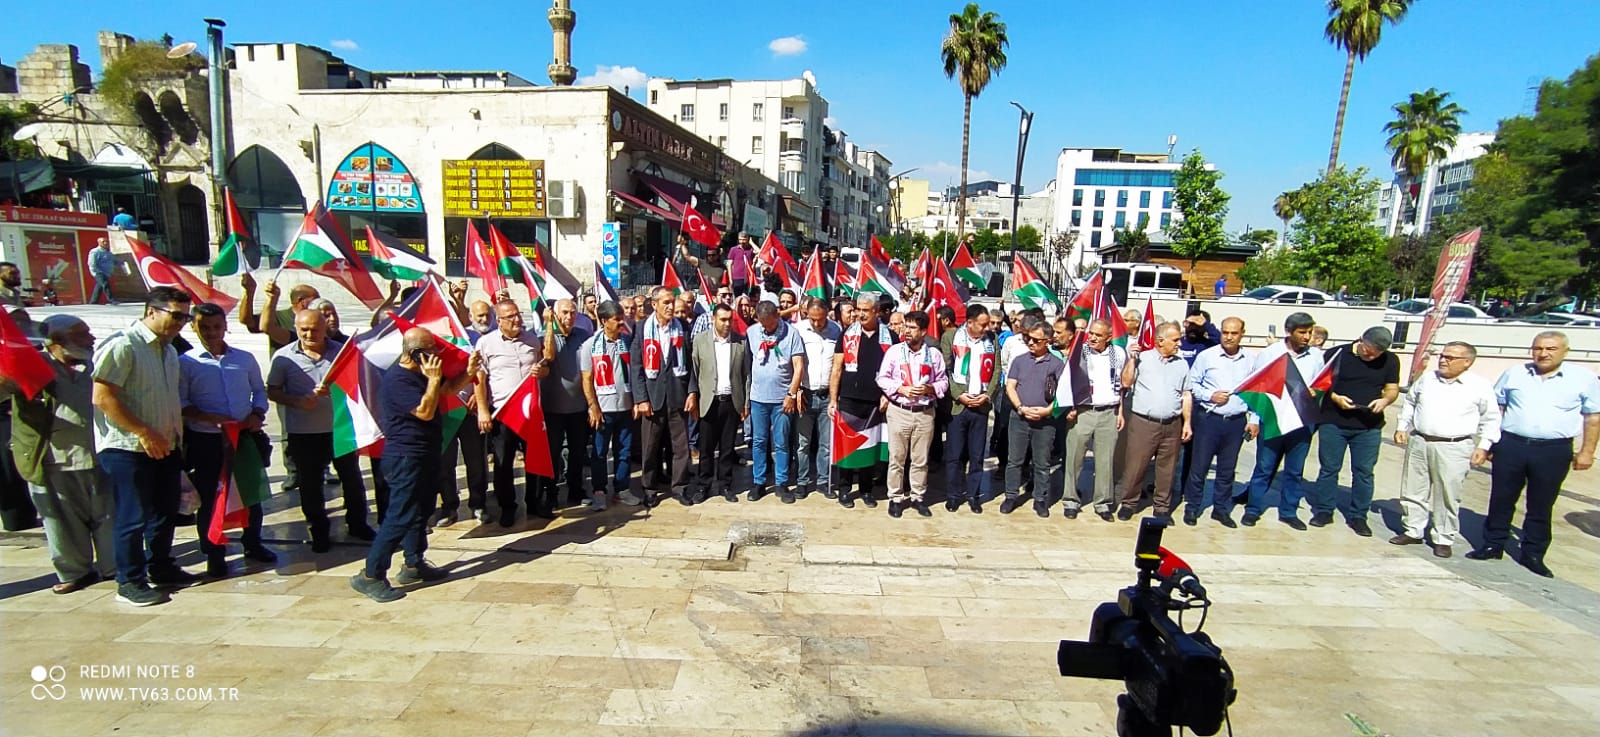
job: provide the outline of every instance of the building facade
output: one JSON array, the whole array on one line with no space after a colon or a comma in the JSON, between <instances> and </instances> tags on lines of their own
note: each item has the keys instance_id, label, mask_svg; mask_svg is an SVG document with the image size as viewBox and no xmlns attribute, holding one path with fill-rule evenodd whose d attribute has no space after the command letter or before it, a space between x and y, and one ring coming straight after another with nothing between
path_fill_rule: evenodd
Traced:
<instances>
[{"instance_id":1,"label":"building facade","mask_svg":"<svg viewBox=\"0 0 1600 737\"><path fill-rule=\"evenodd\" d=\"M1459 209L1461 196L1471 187L1474 160L1483 155L1496 136L1491 132L1460 133L1456 143L1442 160L1430 165L1420 180L1413 181L1399 172L1377 193L1374 209L1374 221L1390 237L1400 234L1424 235L1435 226L1439 218Z\"/></svg>"},{"instance_id":2,"label":"building facade","mask_svg":"<svg viewBox=\"0 0 1600 737\"><path fill-rule=\"evenodd\" d=\"M1142 227L1153 236L1167 227L1176 216L1173 205L1176 173L1182 166L1167 153L1131 153L1118 148L1064 148L1058 156L1054 210L1054 231L1078 233L1068 263L1096 263L1097 251L1113 242L1116 229Z\"/></svg>"},{"instance_id":3,"label":"building facade","mask_svg":"<svg viewBox=\"0 0 1600 737\"><path fill-rule=\"evenodd\" d=\"M647 82L647 104L649 109L715 145L736 162L742 162L791 191L780 203L799 226L797 235L803 240L827 240L827 233L822 224L824 165L828 152L828 132L823 122L828 116L828 104L808 78L781 80L680 80L656 78Z\"/></svg>"}]
</instances>

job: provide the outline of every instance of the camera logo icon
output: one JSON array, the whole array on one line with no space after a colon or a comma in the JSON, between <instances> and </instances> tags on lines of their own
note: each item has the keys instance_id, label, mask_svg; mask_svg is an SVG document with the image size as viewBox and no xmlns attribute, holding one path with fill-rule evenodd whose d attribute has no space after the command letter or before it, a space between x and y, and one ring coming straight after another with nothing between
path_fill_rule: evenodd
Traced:
<instances>
[{"instance_id":1,"label":"camera logo icon","mask_svg":"<svg viewBox=\"0 0 1600 737\"><path fill-rule=\"evenodd\" d=\"M47 667L42 665L36 665L31 670L31 676L34 683L31 693L34 699L38 701L48 700L59 701L65 698L66 688L62 683L66 674L64 667L57 665Z\"/></svg>"}]
</instances>

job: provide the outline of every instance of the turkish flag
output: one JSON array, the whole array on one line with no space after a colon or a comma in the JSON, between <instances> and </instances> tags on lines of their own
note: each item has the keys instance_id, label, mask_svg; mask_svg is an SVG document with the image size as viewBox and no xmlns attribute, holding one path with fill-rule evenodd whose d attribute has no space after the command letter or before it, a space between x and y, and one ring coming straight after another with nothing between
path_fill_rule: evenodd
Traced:
<instances>
[{"instance_id":1,"label":"turkish flag","mask_svg":"<svg viewBox=\"0 0 1600 737\"><path fill-rule=\"evenodd\" d=\"M238 303L238 299L212 287L199 277L157 252L147 244L133 237L127 237L126 241L148 289L160 286L172 287L189 294L194 303L211 303L221 307L225 312L231 312Z\"/></svg>"},{"instance_id":2,"label":"turkish flag","mask_svg":"<svg viewBox=\"0 0 1600 737\"><path fill-rule=\"evenodd\" d=\"M496 413L495 418L525 441L524 457L526 472L548 478L555 478L549 445L548 434L539 388L539 380L530 373Z\"/></svg>"},{"instance_id":3,"label":"turkish flag","mask_svg":"<svg viewBox=\"0 0 1600 737\"><path fill-rule=\"evenodd\" d=\"M498 272L498 260L492 252L491 246L482 238L470 218L467 222L465 241L465 262L468 273L481 279L483 289L492 299L501 291L507 289L507 280Z\"/></svg>"},{"instance_id":4,"label":"turkish flag","mask_svg":"<svg viewBox=\"0 0 1600 737\"><path fill-rule=\"evenodd\" d=\"M0 308L0 375L19 387L23 395L32 400L55 379L54 371L21 329L4 310Z\"/></svg>"},{"instance_id":5,"label":"turkish flag","mask_svg":"<svg viewBox=\"0 0 1600 737\"><path fill-rule=\"evenodd\" d=\"M686 203L682 223L682 230L693 240L708 247L717 247L720 243L722 236L706 217Z\"/></svg>"},{"instance_id":6,"label":"turkish flag","mask_svg":"<svg viewBox=\"0 0 1600 737\"><path fill-rule=\"evenodd\" d=\"M1140 351L1156 349L1155 313L1153 307L1153 294L1147 298L1147 304L1140 325L1138 339L1138 347Z\"/></svg>"}]
</instances>

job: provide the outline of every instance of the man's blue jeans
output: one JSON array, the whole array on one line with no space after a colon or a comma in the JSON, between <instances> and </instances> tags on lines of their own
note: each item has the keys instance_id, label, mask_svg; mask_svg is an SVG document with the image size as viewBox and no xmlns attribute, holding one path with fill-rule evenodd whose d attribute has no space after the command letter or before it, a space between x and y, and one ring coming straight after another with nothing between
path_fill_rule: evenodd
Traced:
<instances>
[{"instance_id":1,"label":"man's blue jeans","mask_svg":"<svg viewBox=\"0 0 1600 737\"><path fill-rule=\"evenodd\" d=\"M149 571L176 568L171 551L174 532L174 518L178 510L182 467L181 451L174 447L172 453L159 461L143 453L112 449L101 450L96 457L108 477L114 500L114 552L118 584L147 582Z\"/></svg>"},{"instance_id":2,"label":"man's blue jeans","mask_svg":"<svg viewBox=\"0 0 1600 737\"><path fill-rule=\"evenodd\" d=\"M1347 520L1366 520L1374 494L1374 471L1382 441L1382 428L1352 429L1323 424L1320 428L1319 455L1320 470L1311 503L1313 514L1331 514L1336 507L1338 479L1344 463L1345 450L1349 451L1352 476L1351 493L1347 504L1337 506Z\"/></svg>"},{"instance_id":3,"label":"man's blue jeans","mask_svg":"<svg viewBox=\"0 0 1600 737\"><path fill-rule=\"evenodd\" d=\"M405 566L414 568L420 563L427 548L426 521L433 511L436 494L434 489L438 476L439 455L426 453L383 457L382 468L390 488L388 508L368 554L365 573L370 578L380 579L385 577L396 549L403 550Z\"/></svg>"},{"instance_id":4,"label":"man's blue jeans","mask_svg":"<svg viewBox=\"0 0 1600 737\"><path fill-rule=\"evenodd\" d=\"M790 446L792 416L782 411L782 403L768 403L751 401L750 421L753 431L751 446L753 461L753 482L759 487L772 482L779 486L787 485L790 480Z\"/></svg>"},{"instance_id":5,"label":"man's blue jeans","mask_svg":"<svg viewBox=\"0 0 1600 737\"><path fill-rule=\"evenodd\" d=\"M1283 475L1280 491L1279 516L1284 519L1296 517L1300 501L1304 495L1302 479L1305 461L1309 453L1313 430L1309 428L1303 428L1270 440L1258 440L1257 445L1255 470L1248 487L1249 493L1246 514L1258 517L1265 511L1267 494L1281 462Z\"/></svg>"},{"instance_id":6,"label":"man's blue jeans","mask_svg":"<svg viewBox=\"0 0 1600 737\"><path fill-rule=\"evenodd\" d=\"M832 466L831 451L832 419L827 410L829 399L827 390L805 391L806 404L800 417L797 438L798 457L797 482L801 485L815 483L818 487L829 485Z\"/></svg>"},{"instance_id":7,"label":"man's blue jeans","mask_svg":"<svg viewBox=\"0 0 1600 737\"><path fill-rule=\"evenodd\" d=\"M611 492L618 494L629 490L630 476L630 457L632 446L633 422L630 411L603 412L601 426L593 431L593 446L590 458L592 491L596 494L603 493L607 490L607 463L610 453L615 455L615 468Z\"/></svg>"}]
</instances>

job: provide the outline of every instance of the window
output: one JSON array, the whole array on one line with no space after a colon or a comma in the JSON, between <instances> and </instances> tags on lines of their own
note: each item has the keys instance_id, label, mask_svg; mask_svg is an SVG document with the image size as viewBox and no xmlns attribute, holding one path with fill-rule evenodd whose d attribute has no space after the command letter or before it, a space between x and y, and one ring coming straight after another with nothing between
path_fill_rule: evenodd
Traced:
<instances>
[{"instance_id":1,"label":"window","mask_svg":"<svg viewBox=\"0 0 1600 737\"><path fill-rule=\"evenodd\" d=\"M1117 196L1117 205L1119 208L1123 208L1127 207L1129 199L1129 194L1128 190L1119 190Z\"/></svg>"},{"instance_id":2,"label":"window","mask_svg":"<svg viewBox=\"0 0 1600 737\"><path fill-rule=\"evenodd\" d=\"M1099 228L1103 227L1103 211L1095 210L1092 216L1092 227Z\"/></svg>"},{"instance_id":3,"label":"window","mask_svg":"<svg viewBox=\"0 0 1600 737\"><path fill-rule=\"evenodd\" d=\"M1091 249L1098 250L1102 244L1102 232L1098 231L1091 232L1091 239L1090 243Z\"/></svg>"},{"instance_id":4,"label":"window","mask_svg":"<svg viewBox=\"0 0 1600 737\"><path fill-rule=\"evenodd\" d=\"M764 119L764 103L754 103L752 106L752 122L762 122Z\"/></svg>"},{"instance_id":5,"label":"window","mask_svg":"<svg viewBox=\"0 0 1600 737\"><path fill-rule=\"evenodd\" d=\"M1122 211L1115 212L1114 227L1119 228L1126 228L1126 213Z\"/></svg>"},{"instance_id":6,"label":"window","mask_svg":"<svg viewBox=\"0 0 1600 737\"><path fill-rule=\"evenodd\" d=\"M1154 288L1156 281L1157 272L1142 270L1134 270L1132 274L1131 287L1147 290Z\"/></svg>"},{"instance_id":7,"label":"window","mask_svg":"<svg viewBox=\"0 0 1600 737\"><path fill-rule=\"evenodd\" d=\"M1096 207L1104 207L1106 198L1105 190L1101 189L1095 190L1094 205Z\"/></svg>"},{"instance_id":8,"label":"window","mask_svg":"<svg viewBox=\"0 0 1600 737\"><path fill-rule=\"evenodd\" d=\"M1075 172L1075 185L1081 185L1115 187L1174 187L1174 171L1148 171L1080 169Z\"/></svg>"},{"instance_id":9,"label":"window","mask_svg":"<svg viewBox=\"0 0 1600 737\"><path fill-rule=\"evenodd\" d=\"M795 118L795 108L792 106L783 106L783 117L785 120Z\"/></svg>"},{"instance_id":10,"label":"window","mask_svg":"<svg viewBox=\"0 0 1600 737\"><path fill-rule=\"evenodd\" d=\"M727 140L727 136L718 136L716 139L716 144L719 149L726 149Z\"/></svg>"},{"instance_id":11,"label":"window","mask_svg":"<svg viewBox=\"0 0 1600 737\"><path fill-rule=\"evenodd\" d=\"M1083 189L1073 189L1072 205L1075 207L1081 207L1083 203Z\"/></svg>"},{"instance_id":12,"label":"window","mask_svg":"<svg viewBox=\"0 0 1600 737\"><path fill-rule=\"evenodd\" d=\"M763 136L753 136L751 140L751 150L753 154L763 154L764 152Z\"/></svg>"},{"instance_id":13,"label":"window","mask_svg":"<svg viewBox=\"0 0 1600 737\"><path fill-rule=\"evenodd\" d=\"M1170 227L1172 217L1171 213L1163 213L1160 218L1160 224L1162 229L1166 229Z\"/></svg>"},{"instance_id":14,"label":"window","mask_svg":"<svg viewBox=\"0 0 1600 737\"><path fill-rule=\"evenodd\" d=\"M695 122L695 106L692 104L682 104L680 107L680 113L679 118L680 122Z\"/></svg>"},{"instance_id":15,"label":"window","mask_svg":"<svg viewBox=\"0 0 1600 737\"><path fill-rule=\"evenodd\" d=\"M1163 192L1162 207L1164 209L1170 210L1173 206L1173 191Z\"/></svg>"},{"instance_id":16,"label":"window","mask_svg":"<svg viewBox=\"0 0 1600 737\"><path fill-rule=\"evenodd\" d=\"M1075 227L1081 226L1082 214L1082 210L1073 210L1071 214L1071 225Z\"/></svg>"},{"instance_id":17,"label":"window","mask_svg":"<svg viewBox=\"0 0 1600 737\"><path fill-rule=\"evenodd\" d=\"M650 105L654 106L654 105L658 104L658 90L650 90Z\"/></svg>"},{"instance_id":18,"label":"window","mask_svg":"<svg viewBox=\"0 0 1600 737\"><path fill-rule=\"evenodd\" d=\"M727 122L728 118L728 103L719 103L719 122Z\"/></svg>"},{"instance_id":19,"label":"window","mask_svg":"<svg viewBox=\"0 0 1600 737\"><path fill-rule=\"evenodd\" d=\"M1141 191L1139 197L1139 209L1149 209L1151 200L1150 193L1147 189L1147 191Z\"/></svg>"}]
</instances>

